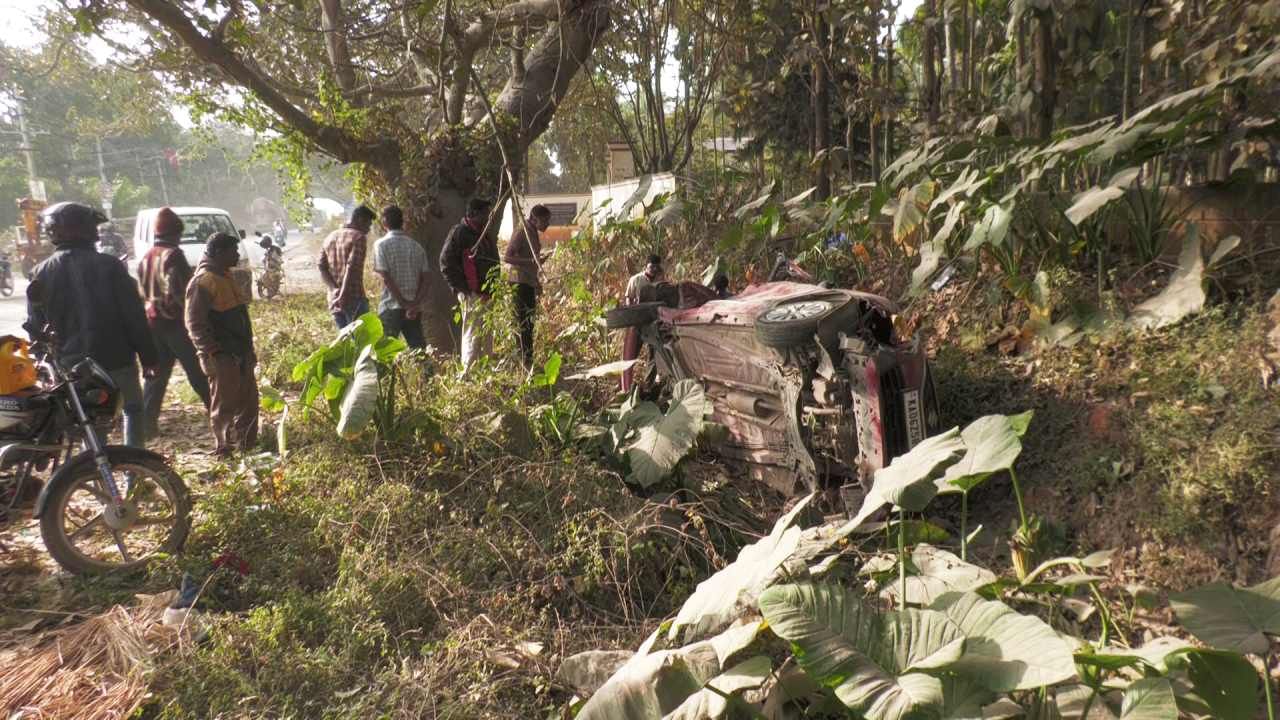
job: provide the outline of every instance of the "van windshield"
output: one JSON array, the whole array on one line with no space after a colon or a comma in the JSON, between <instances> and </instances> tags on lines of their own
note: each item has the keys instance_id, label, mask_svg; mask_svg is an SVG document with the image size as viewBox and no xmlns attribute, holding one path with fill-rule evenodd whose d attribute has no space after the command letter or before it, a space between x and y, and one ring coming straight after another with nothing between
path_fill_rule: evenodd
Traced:
<instances>
[{"instance_id":1,"label":"van windshield","mask_svg":"<svg viewBox=\"0 0 1280 720\"><path fill-rule=\"evenodd\" d=\"M211 235L218 233L225 233L236 236L237 232L228 216L221 214L180 214L184 227L180 244L205 244Z\"/></svg>"}]
</instances>

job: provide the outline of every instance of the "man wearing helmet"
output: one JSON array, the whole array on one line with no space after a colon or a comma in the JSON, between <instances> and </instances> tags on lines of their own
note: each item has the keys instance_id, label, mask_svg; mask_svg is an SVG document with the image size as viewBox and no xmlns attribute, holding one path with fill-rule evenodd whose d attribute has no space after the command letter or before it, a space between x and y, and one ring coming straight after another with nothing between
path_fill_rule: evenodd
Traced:
<instances>
[{"instance_id":1,"label":"man wearing helmet","mask_svg":"<svg viewBox=\"0 0 1280 720\"><path fill-rule=\"evenodd\" d=\"M35 268L27 289L28 319L24 326L32 337L37 337L47 325L54 331L60 355L70 364L89 357L106 368L120 389L124 402L124 440L127 445L142 447L144 427L142 392L138 374L137 361L149 369L156 365L157 353L148 328L138 287L121 261L96 251L97 225L107 218L88 205L72 202L61 202L46 208L41 215L44 227L56 249L55 253Z\"/></svg>"}]
</instances>

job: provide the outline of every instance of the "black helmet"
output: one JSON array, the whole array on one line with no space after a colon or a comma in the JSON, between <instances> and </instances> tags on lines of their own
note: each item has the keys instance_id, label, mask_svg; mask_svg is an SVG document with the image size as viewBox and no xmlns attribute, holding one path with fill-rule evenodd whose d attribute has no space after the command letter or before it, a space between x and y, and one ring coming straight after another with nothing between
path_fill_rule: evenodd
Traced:
<instances>
[{"instance_id":1,"label":"black helmet","mask_svg":"<svg viewBox=\"0 0 1280 720\"><path fill-rule=\"evenodd\" d=\"M54 204L42 211L41 216L44 228L54 242L71 242L96 239L98 224L108 221L106 216L94 208L82 203L68 201Z\"/></svg>"}]
</instances>

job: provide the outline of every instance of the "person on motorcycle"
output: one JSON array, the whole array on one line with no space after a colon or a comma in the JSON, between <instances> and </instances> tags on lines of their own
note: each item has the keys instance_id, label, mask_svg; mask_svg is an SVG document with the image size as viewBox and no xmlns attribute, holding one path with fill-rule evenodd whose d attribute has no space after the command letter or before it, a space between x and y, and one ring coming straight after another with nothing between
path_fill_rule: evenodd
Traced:
<instances>
[{"instance_id":1,"label":"person on motorcycle","mask_svg":"<svg viewBox=\"0 0 1280 720\"><path fill-rule=\"evenodd\" d=\"M272 228L274 243L282 248L286 245L287 239L287 229L283 221L279 219L274 221Z\"/></svg>"},{"instance_id":2,"label":"person on motorcycle","mask_svg":"<svg viewBox=\"0 0 1280 720\"><path fill-rule=\"evenodd\" d=\"M283 253L279 246L274 242L272 237L268 236L263 236L259 242L259 246L263 249L264 253L262 262L263 266L264 274L272 274L282 271L283 265Z\"/></svg>"},{"instance_id":3,"label":"person on motorcycle","mask_svg":"<svg viewBox=\"0 0 1280 720\"><path fill-rule=\"evenodd\" d=\"M42 220L56 252L34 268L28 290L28 318L24 326L32 340L44 336L46 325L53 330L58 354L70 367L88 356L105 368L121 391L124 407L124 444L141 448L144 444L143 400L137 362L148 372L157 365L157 351L149 329L138 288L121 261L96 251L97 225L107 219L97 210L77 202L59 202L42 211Z\"/></svg>"},{"instance_id":4,"label":"person on motorcycle","mask_svg":"<svg viewBox=\"0 0 1280 720\"><path fill-rule=\"evenodd\" d=\"M159 418L165 392L176 361L181 364L190 385L207 409L210 403L209 384L196 356L196 352L184 323L186 288L194 273L179 244L185 226L180 217L166 206L157 213L154 223L155 243L138 264L137 275L144 300L147 320L157 347L158 359L154 372L146 374L143 391L146 439L152 439L159 435Z\"/></svg>"},{"instance_id":5,"label":"person on motorcycle","mask_svg":"<svg viewBox=\"0 0 1280 720\"><path fill-rule=\"evenodd\" d=\"M258 429L258 391L254 371L256 360L252 327L248 310L249 297L229 274L239 261L239 237L226 233L216 233L207 243L205 253L186 292L186 325L209 380L211 393L210 420L216 443L215 454L223 455L251 449L256 442Z\"/></svg>"},{"instance_id":6,"label":"person on motorcycle","mask_svg":"<svg viewBox=\"0 0 1280 720\"><path fill-rule=\"evenodd\" d=\"M120 259L125 259L128 253L124 238L116 231L113 223L108 222L98 225L98 240L100 252L108 254Z\"/></svg>"}]
</instances>

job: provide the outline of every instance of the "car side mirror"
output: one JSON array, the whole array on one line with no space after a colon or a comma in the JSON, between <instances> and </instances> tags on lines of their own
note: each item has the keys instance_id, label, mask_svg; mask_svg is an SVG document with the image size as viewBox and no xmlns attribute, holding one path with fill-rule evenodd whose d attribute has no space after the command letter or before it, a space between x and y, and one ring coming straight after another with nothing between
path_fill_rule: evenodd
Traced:
<instances>
[{"instance_id":1,"label":"car side mirror","mask_svg":"<svg viewBox=\"0 0 1280 720\"><path fill-rule=\"evenodd\" d=\"M246 238L246 231L242 229L238 231L240 239L242 239L242 240Z\"/></svg>"}]
</instances>

